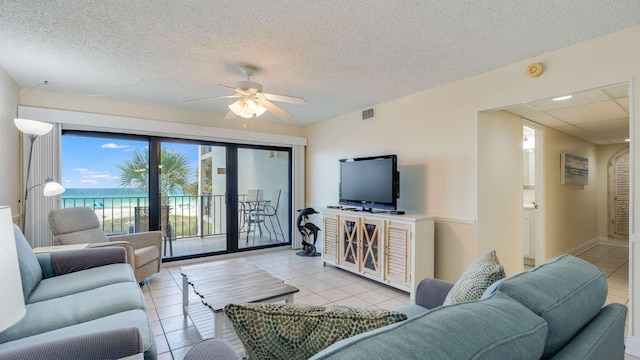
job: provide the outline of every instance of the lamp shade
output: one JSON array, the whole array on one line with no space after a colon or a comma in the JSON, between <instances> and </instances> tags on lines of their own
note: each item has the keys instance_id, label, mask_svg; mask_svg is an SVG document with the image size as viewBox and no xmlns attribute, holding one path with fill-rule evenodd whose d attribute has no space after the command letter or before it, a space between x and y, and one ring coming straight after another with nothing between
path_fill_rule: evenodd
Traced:
<instances>
[{"instance_id":1,"label":"lamp shade","mask_svg":"<svg viewBox=\"0 0 640 360\"><path fill-rule=\"evenodd\" d=\"M25 315L25 307L19 266L10 206L0 206L0 274L2 274L2 289L0 292L0 333L17 322Z\"/></svg>"},{"instance_id":2,"label":"lamp shade","mask_svg":"<svg viewBox=\"0 0 640 360\"><path fill-rule=\"evenodd\" d=\"M19 130L25 134L39 136L43 135L49 132L53 127L53 125L49 123L19 118L15 118L14 123Z\"/></svg>"},{"instance_id":3,"label":"lamp shade","mask_svg":"<svg viewBox=\"0 0 640 360\"><path fill-rule=\"evenodd\" d=\"M54 196L59 195L65 192L66 189L60 184L54 181L50 178L49 178L45 180L45 186L43 190L43 195L48 197L50 196Z\"/></svg>"}]
</instances>

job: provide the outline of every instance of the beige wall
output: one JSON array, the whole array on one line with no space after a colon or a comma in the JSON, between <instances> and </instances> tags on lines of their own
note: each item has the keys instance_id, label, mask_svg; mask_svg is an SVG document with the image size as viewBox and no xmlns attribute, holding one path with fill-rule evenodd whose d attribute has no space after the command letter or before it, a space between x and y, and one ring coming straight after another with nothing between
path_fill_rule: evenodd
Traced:
<instances>
[{"instance_id":1,"label":"beige wall","mask_svg":"<svg viewBox=\"0 0 640 360\"><path fill-rule=\"evenodd\" d=\"M545 211L545 231L544 235L545 247L545 259L555 257L598 237L598 190L599 186L597 176L597 146L582 140L550 128L546 128L544 134L544 171L545 191L543 204ZM561 153L567 153L589 159L589 172L588 185L581 186L575 185L561 185Z\"/></svg>"},{"instance_id":2,"label":"beige wall","mask_svg":"<svg viewBox=\"0 0 640 360\"><path fill-rule=\"evenodd\" d=\"M523 271L523 256L513 256L513 254L522 254L522 203L523 189L522 122L521 117L504 111L480 112L478 119L478 192L477 230L479 239L486 239L477 245L477 254L481 254L491 250L495 250L508 275Z\"/></svg>"},{"instance_id":3,"label":"beige wall","mask_svg":"<svg viewBox=\"0 0 640 360\"><path fill-rule=\"evenodd\" d=\"M597 147L597 170L598 192L598 237L603 238L608 238L608 163L612 156L620 150L629 148L629 143L622 144L602 145Z\"/></svg>"},{"instance_id":4,"label":"beige wall","mask_svg":"<svg viewBox=\"0 0 640 360\"><path fill-rule=\"evenodd\" d=\"M18 86L8 74L0 67L0 155L0 168L3 172L0 183L0 205L11 206L14 217L19 214L19 205L18 201L21 187L19 184L20 178L18 168L18 147L19 132L12 121L17 115L17 107L20 92Z\"/></svg>"},{"instance_id":5,"label":"beige wall","mask_svg":"<svg viewBox=\"0 0 640 360\"><path fill-rule=\"evenodd\" d=\"M338 200L338 159L345 157L391 153L397 153L401 174L401 196L398 206L403 210L428 213L439 218L454 219L474 223L477 219L478 180L477 141L477 121L479 112L633 79L640 76L640 48L633 45L640 36L639 26L520 62L493 71L376 105L376 119L362 122L358 112L343 115L306 128L308 141L307 164L307 204L315 207L336 204ZM436 237L436 244L448 244L437 248L436 274L461 274L471 260L465 254L487 248L492 239L479 235L476 227L476 244L469 244L475 240L460 239L458 234L472 237L468 231L447 231ZM538 78L527 78L525 70L532 62L543 62L546 71ZM634 81L635 95L630 101L632 108L640 106L640 90ZM506 256L521 257L513 248ZM636 208L640 209L640 196L634 196ZM548 254L563 250L556 246L548 250ZM640 173L640 166L635 166L636 179ZM500 233L500 228L482 233ZM466 262L452 261L462 256ZM589 238L598 231L588 230ZM451 227L467 226L454 222ZM640 226L640 210L637 217L636 223Z\"/></svg>"}]
</instances>

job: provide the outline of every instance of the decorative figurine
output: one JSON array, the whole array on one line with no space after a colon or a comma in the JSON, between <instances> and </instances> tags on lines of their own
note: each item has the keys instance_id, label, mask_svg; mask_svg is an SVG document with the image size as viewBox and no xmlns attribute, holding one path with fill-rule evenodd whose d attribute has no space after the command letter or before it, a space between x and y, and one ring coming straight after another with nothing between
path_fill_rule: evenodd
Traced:
<instances>
[{"instance_id":1,"label":"decorative figurine","mask_svg":"<svg viewBox=\"0 0 640 360\"><path fill-rule=\"evenodd\" d=\"M318 232L321 229L314 224L308 221L308 215L315 214L319 213L312 208L306 208L299 211L296 222L297 224L297 228L302 236L302 240L303 248L299 252L295 253L300 256L319 256L322 254L318 252L317 253L315 245L317 240ZM313 242L309 241L311 236L313 236Z\"/></svg>"}]
</instances>

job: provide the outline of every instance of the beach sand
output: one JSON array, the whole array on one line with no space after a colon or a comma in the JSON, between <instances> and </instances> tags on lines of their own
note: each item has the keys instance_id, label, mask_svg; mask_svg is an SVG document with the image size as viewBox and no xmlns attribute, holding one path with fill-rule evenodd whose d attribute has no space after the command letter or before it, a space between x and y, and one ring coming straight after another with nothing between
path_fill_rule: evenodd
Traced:
<instances>
[{"instance_id":1,"label":"beach sand","mask_svg":"<svg viewBox=\"0 0 640 360\"><path fill-rule=\"evenodd\" d=\"M107 207L94 210L101 222L117 219L125 218L129 218L132 222L135 217L135 209L132 207L124 207L111 208ZM176 215L179 216L197 216L197 207L194 205L190 206L178 206L177 208L171 207L170 210L170 216Z\"/></svg>"}]
</instances>

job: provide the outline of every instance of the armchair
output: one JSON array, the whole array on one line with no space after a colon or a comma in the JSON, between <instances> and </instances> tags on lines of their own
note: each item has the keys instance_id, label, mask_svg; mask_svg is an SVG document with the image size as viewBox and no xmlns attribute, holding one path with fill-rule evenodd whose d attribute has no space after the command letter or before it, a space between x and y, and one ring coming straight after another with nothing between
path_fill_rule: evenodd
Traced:
<instances>
[{"instance_id":1,"label":"armchair","mask_svg":"<svg viewBox=\"0 0 640 360\"><path fill-rule=\"evenodd\" d=\"M97 216L91 208L85 207L76 207L53 210L49 213L48 219L49 225L54 236L54 245L64 245L88 243L90 248L109 246L119 246L125 248L127 255L127 261L134 270L136 281L140 282L151 275L160 271L162 242L162 233L158 231L147 232L113 236L108 237L102 230Z\"/></svg>"}]
</instances>

